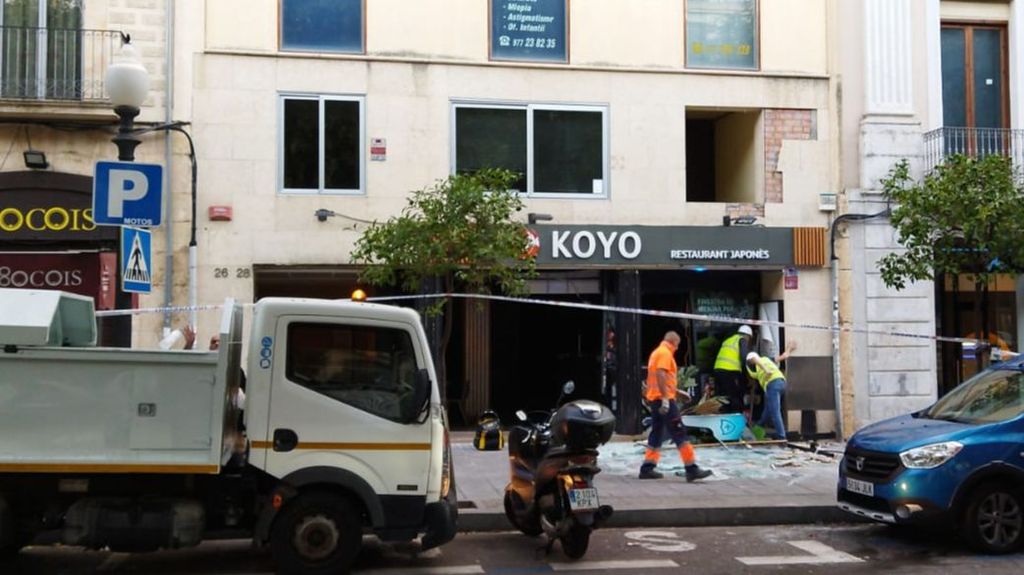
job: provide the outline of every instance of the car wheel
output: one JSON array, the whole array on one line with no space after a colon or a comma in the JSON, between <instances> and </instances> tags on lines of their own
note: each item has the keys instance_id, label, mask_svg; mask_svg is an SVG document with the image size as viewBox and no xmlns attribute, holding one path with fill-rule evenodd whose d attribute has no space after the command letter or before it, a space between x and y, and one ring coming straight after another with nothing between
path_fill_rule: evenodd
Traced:
<instances>
[{"instance_id":1,"label":"car wheel","mask_svg":"<svg viewBox=\"0 0 1024 575\"><path fill-rule=\"evenodd\" d=\"M1024 499L1020 490L1001 483L986 483L975 489L970 497L964 519L963 528L965 536L971 547L978 551L993 554L1009 553L1019 548L1024 540Z\"/></svg>"},{"instance_id":2,"label":"car wheel","mask_svg":"<svg viewBox=\"0 0 1024 575\"><path fill-rule=\"evenodd\" d=\"M342 573L347 573L359 552L362 540L362 522L360 516L346 497L331 493L321 492L311 492L299 496L285 507L275 521L271 533L270 546L280 574L324 575Z\"/></svg>"}]
</instances>

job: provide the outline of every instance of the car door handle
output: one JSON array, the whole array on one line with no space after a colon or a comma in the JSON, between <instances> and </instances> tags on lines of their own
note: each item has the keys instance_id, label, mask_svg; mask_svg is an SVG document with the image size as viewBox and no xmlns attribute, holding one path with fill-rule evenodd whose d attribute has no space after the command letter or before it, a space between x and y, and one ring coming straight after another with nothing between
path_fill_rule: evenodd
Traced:
<instances>
[{"instance_id":1,"label":"car door handle","mask_svg":"<svg viewBox=\"0 0 1024 575\"><path fill-rule=\"evenodd\" d=\"M276 452L287 452L296 448L298 443L298 436L293 430L287 429L275 429L273 436L273 450Z\"/></svg>"}]
</instances>

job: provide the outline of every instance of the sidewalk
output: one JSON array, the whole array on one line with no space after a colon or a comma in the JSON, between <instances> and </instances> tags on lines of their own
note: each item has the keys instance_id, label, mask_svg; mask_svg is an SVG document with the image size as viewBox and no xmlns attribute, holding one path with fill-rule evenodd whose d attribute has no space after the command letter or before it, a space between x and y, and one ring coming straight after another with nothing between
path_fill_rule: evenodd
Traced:
<instances>
[{"instance_id":1,"label":"sidewalk","mask_svg":"<svg viewBox=\"0 0 1024 575\"><path fill-rule=\"evenodd\" d=\"M602 503L612 505L616 511L608 524L617 527L668 527L814 523L823 522L857 522L857 518L838 509L835 504L835 496L839 455L834 458L780 446L747 447L732 443L727 447L702 447L697 449L698 464L714 471L714 475L706 480L689 484L675 473L684 470L676 452L666 443L659 468L666 476L659 480L638 480L637 474L645 448L628 437L617 437L600 449L599 464L603 472L595 479ZM503 512L503 493L509 474L507 451L476 451L472 445L472 433L453 433L453 455L460 508L459 527L461 531L487 531L512 529ZM839 452L843 449L839 443L822 447Z\"/></svg>"}]
</instances>

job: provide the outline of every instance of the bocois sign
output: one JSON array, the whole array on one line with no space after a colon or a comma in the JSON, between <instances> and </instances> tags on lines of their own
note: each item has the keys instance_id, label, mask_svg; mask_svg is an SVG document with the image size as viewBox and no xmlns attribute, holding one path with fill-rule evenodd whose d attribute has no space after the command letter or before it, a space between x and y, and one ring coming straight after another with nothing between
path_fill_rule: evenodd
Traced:
<instances>
[{"instance_id":1,"label":"bocois sign","mask_svg":"<svg viewBox=\"0 0 1024 575\"><path fill-rule=\"evenodd\" d=\"M103 241L113 241L117 239L117 229L98 226L95 222L90 191L80 191L35 189L28 187L2 190L4 180L0 177L0 241L45 241L51 244L80 243Z\"/></svg>"},{"instance_id":2,"label":"bocois sign","mask_svg":"<svg viewBox=\"0 0 1024 575\"><path fill-rule=\"evenodd\" d=\"M88 208L67 208L59 206L51 206L26 209L12 207L0 208L0 232L13 233L26 229L32 231L91 231L97 229L92 219L92 210Z\"/></svg>"}]
</instances>

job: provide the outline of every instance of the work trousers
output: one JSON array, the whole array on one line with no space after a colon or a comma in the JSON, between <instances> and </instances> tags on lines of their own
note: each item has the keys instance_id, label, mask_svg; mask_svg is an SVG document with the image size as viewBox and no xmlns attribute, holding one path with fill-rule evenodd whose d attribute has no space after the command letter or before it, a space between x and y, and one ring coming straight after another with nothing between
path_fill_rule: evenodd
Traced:
<instances>
[{"instance_id":1,"label":"work trousers","mask_svg":"<svg viewBox=\"0 0 1024 575\"><path fill-rule=\"evenodd\" d=\"M757 425L764 427L771 418L775 433L773 439L786 439L786 430L781 411L781 402L782 398L785 393L786 382L784 378L778 378L769 382L765 390L765 404Z\"/></svg>"},{"instance_id":2,"label":"work trousers","mask_svg":"<svg viewBox=\"0 0 1024 575\"><path fill-rule=\"evenodd\" d=\"M648 439L648 445L642 469L655 467L660 457L659 450L667 434L679 450L684 464L689 465L694 464L693 448L689 444L689 438L681 418L676 400L670 400L668 412L663 415L660 411L660 400L655 400L651 402L652 412L652 424Z\"/></svg>"}]
</instances>

